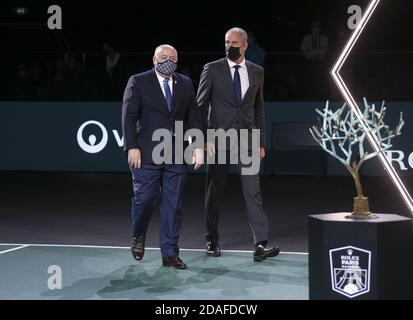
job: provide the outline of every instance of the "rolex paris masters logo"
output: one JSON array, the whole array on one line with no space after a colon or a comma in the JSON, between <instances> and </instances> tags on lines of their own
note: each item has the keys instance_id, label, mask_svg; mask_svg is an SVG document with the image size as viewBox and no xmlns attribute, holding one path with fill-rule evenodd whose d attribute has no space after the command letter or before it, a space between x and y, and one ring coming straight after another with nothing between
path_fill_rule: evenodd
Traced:
<instances>
[{"instance_id":1,"label":"rolex paris masters logo","mask_svg":"<svg viewBox=\"0 0 413 320\"><path fill-rule=\"evenodd\" d=\"M347 247L337 248L329 251L330 259L331 280L332 284L332 290L349 298L353 298L369 292L370 290L371 251L366 250L351 246Z\"/></svg>"}]
</instances>

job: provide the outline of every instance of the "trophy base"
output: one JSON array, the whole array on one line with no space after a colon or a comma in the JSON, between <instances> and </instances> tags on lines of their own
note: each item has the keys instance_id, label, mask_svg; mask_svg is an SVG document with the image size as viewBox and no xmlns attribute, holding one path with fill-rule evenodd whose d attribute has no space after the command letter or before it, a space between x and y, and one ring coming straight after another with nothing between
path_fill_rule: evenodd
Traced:
<instances>
[{"instance_id":1,"label":"trophy base","mask_svg":"<svg viewBox=\"0 0 413 320\"><path fill-rule=\"evenodd\" d=\"M393 214L379 213L377 219L367 220L352 220L344 218L349 212L310 215L308 221L308 249L310 253L308 261L308 291L310 300L338 300L343 301L364 300L413 300L413 239L411 219L406 217ZM346 291L336 284L341 280L339 270L343 270L343 258L346 263L345 267L349 267L346 272L350 272L345 282L360 281L349 286L345 289L354 287L355 291ZM351 269L353 259L349 256L349 248L353 258L357 257L357 270ZM331 273L327 271L333 271L333 283ZM360 283L365 287L357 287Z\"/></svg>"},{"instance_id":2,"label":"trophy base","mask_svg":"<svg viewBox=\"0 0 413 320\"><path fill-rule=\"evenodd\" d=\"M350 219L361 220L370 219L374 219L380 217L378 216L380 215L369 212L368 213L362 214L355 214L353 213L349 215L345 216L345 218Z\"/></svg>"},{"instance_id":3,"label":"trophy base","mask_svg":"<svg viewBox=\"0 0 413 320\"><path fill-rule=\"evenodd\" d=\"M353 212L351 215L347 215L346 218L351 219L360 219L358 220L365 219L374 219L380 217L376 214L372 213L369 211L369 207L368 198L366 197L356 197L354 198L353 207Z\"/></svg>"}]
</instances>

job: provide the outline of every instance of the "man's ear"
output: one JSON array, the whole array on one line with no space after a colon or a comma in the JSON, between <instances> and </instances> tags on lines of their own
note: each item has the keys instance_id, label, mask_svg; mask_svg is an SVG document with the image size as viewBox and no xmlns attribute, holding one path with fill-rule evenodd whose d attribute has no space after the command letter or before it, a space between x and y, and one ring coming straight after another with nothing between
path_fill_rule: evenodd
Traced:
<instances>
[{"instance_id":1,"label":"man's ear","mask_svg":"<svg viewBox=\"0 0 413 320\"><path fill-rule=\"evenodd\" d=\"M248 47L248 43L245 43L245 47L244 52L246 51Z\"/></svg>"}]
</instances>

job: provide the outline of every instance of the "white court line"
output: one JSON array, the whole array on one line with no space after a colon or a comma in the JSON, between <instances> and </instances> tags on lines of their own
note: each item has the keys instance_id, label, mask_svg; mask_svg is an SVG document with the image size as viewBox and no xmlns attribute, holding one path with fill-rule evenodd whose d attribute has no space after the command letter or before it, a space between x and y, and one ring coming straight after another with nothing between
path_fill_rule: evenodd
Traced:
<instances>
[{"instance_id":1,"label":"white court line","mask_svg":"<svg viewBox=\"0 0 413 320\"><path fill-rule=\"evenodd\" d=\"M21 246L26 247L24 246L43 247L67 247L86 248L90 248L111 249L130 249L130 247L110 246L85 245L72 245L50 244L26 244L4 243L0 243L0 246L4 245L17 246ZM245 253L251 253L254 251L248 250L221 250L222 252ZM285 252L281 251L280 253L284 254L299 255L308 255L308 253L304 252ZM206 250L204 249L181 249L180 247L180 251L186 251L203 252ZM160 248L156 248L148 247L144 249L151 250L160 250Z\"/></svg>"},{"instance_id":2,"label":"white court line","mask_svg":"<svg viewBox=\"0 0 413 320\"><path fill-rule=\"evenodd\" d=\"M15 251L21 249L25 248L26 247L31 246L29 245L19 245L19 247L10 249L4 251L0 251L0 254L2 254Z\"/></svg>"}]
</instances>

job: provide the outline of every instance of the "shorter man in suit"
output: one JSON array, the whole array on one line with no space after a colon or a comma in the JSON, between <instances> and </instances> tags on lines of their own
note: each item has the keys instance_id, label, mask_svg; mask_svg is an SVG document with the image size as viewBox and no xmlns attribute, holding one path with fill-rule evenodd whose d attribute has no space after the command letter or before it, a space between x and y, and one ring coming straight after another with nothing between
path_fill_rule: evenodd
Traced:
<instances>
[{"instance_id":1,"label":"shorter man in suit","mask_svg":"<svg viewBox=\"0 0 413 320\"><path fill-rule=\"evenodd\" d=\"M132 202L133 237L131 248L133 257L139 262L143 257L145 249L145 237L149 221L155 206L160 198L160 245L163 262L163 266L186 269L186 265L179 257L179 251L178 242L182 221L181 199L186 172L186 164L181 164L177 161L160 164L154 160L152 154L158 142L153 139L153 133L158 129L168 129L173 136L176 121L182 121L186 129L200 129L202 125L200 111L196 101L192 81L185 76L175 72L177 66L178 56L177 52L171 45L162 45L156 48L153 59L154 69L130 77L124 95L122 113L122 123L124 138L124 150L128 152L128 161L132 175L134 195ZM203 163L199 152L194 152L195 170ZM183 141L175 141L175 135L171 143L183 143Z\"/></svg>"}]
</instances>

